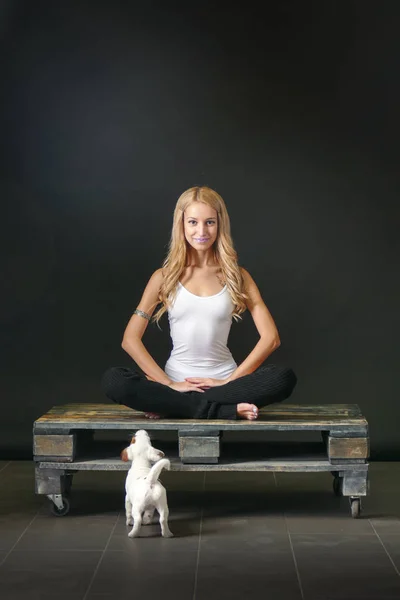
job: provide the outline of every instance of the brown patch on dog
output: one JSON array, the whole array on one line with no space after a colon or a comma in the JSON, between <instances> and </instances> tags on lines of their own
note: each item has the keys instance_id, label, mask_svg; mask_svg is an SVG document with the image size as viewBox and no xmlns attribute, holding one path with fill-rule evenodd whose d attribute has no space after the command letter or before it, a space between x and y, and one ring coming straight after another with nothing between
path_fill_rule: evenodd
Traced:
<instances>
[{"instance_id":1,"label":"brown patch on dog","mask_svg":"<svg viewBox=\"0 0 400 600\"><path fill-rule=\"evenodd\" d=\"M128 462L129 460L127 453L127 449L123 449L120 455L121 460L125 462ZM130 445L134 444L136 440L134 435L131 440Z\"/></svg>"}]
</instances>

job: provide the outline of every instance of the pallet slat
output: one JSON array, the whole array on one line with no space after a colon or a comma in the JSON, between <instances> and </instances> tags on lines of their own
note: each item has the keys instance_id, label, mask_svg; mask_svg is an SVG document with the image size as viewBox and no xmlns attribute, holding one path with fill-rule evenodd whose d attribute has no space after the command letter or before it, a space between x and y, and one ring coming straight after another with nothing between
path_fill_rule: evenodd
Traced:
<instances>
[{"instance_id":1,"label":"pallet slat","mask_svg":"<svg viewBox=\"0 0 400 600\"><path fill-rule=\"evenodd\" d=\"M112 404L70 404L54 407L47 413L34 422L34 431L51 433L52 429L58 432L79 429L128 429L132 430L142 428L158 430L196 430L200 427L205 430L308 430L339 430L342 436L349 432L358 432L362 435L367 435L367 420L361 415L359 407L355 404L317 405L291 405L277 404L266 407L260 410L257 421L235 420L237 421L217 420L170 419L147 420L143 413L122 405Z\"/></svg>"},{"instance_id":2,"label":"pallet slat","mask_svg":"<svg viewBox=\"0 0 400 600\"><path fill-rule=\"evenodd\" d=\"M328 460L318 460L314 457L307 460L303 456L301 460L273 460L255 461L230 459L229 462L223 459L217 464L183 464L179 458L170 458L171 464L171 471L220 471L224 472L235 471L253 471L262 472L267 471L290 472L311 472L332 471L332 466ZM83 471L93 470L96 471L126 471L130 468L130 464L123 462L117 458L85 460L75 461L72 465L68 463L64 463L42 462L38 463L39 469L55 469ZM343 472L354 470L354 466L344 463L335 465L335 470ZM357 466L358 471L367 473L368 469L368 464L361 464Z\"/></svg>"}]
</instances>

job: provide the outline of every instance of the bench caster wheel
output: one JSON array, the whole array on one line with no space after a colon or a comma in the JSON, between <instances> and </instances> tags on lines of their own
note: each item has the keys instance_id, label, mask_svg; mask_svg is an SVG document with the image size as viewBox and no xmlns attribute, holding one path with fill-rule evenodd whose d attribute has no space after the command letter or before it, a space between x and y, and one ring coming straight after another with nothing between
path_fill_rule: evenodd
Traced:
<instances>
[{"instance_id":1,"label":"bench caster wheel","mask_svg":"<svg viewBox=\"0 0 400 600\"><path fill-rule=\"evenodd\" d=\"M69 497L71 493L72 484L73 480L73 474L71 473L69 473L65 475L65 490L64 492L65 496Z\"/></svg>"},{"instance_id":2,"label":"bench caster wheel","mask_svg":"<svg viewBox=\"0 0 400 600\"><path fill-rule=\"evenodd\" d=\"M358 518L360 517L361 509L361 499L359 498L350 497L350 501L351 515L354 518Z\"/></svg>"},{"instance_id":3,"label":"bench caster wheel","mask_svg":"<svg viewBox=\"0 0 400 600\"><path fill-rule=\"evenodd\" d=\"M62 517L68 514L70 509L70 504L68 499L63 495L56 494L58 495L49 495L50 500L52 501L50 510L54 516Z\"/></svg>"},{"instance_id":4,"label":"bench caster wheel","mask_svg":"<svg viewBox=\"0 0 400 600\"><path fill-rule=\"evenodd\" d=\"M342 494L343 486L343 478L338 476L335 476L333 480L333 489L335 496L340 497L344 494Z\"/></svg>"}]
</instances>

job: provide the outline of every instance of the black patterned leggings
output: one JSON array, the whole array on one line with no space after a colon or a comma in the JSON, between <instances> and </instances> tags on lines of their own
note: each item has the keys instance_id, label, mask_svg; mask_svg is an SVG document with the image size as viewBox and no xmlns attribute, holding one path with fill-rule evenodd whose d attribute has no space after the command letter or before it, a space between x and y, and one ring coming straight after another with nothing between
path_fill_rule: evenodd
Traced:
<instances>
[{"instance_id":1,"label":"black patterned leggings","mask_svg":"<svg viewBox=\"0 0 400 600\"><path fill-rule=\"evenodd\" d=\"M133 370L123 367L112 367L105 372L101 382L102 388L107 397L117 403L126 405L140 411L157 413L165 417L189 419L237 419L237 404L245 402L261 407L284 400L290 396L298 380L292 369L277 366L270 364L262 367L250 374L237 379L222 386L211 388L202 393L196 392L178 392L165 385L151 381Z\"/></svg>"}]
</instances>

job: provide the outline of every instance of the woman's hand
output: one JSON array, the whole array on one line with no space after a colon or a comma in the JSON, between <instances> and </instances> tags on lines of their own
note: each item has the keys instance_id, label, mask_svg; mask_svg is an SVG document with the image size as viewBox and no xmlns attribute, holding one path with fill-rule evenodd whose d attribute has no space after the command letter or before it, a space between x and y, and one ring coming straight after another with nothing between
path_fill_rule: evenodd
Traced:
<instances>
[{"instance_id":1,"label":"woman's hand","mask_svg":"<svg viewBox=\"0 0 400 600\"><path fill-rule=\"evenodd\" d=\"M179 392L188 392L195 391L203 393L204 391L201 385L194 383L193 383L186 380L185 381L179 382L172 382L167 386Z\"/></svg>"},{"instance_id":2,"label":"woman's hand","mask_svg":"<svg viewBox=\"0 0 400 600\"><path fill-rule=\"evenodd\" d=\"M201 378L203 377L189 377L184 380L189 383L194 384L198 386L203 390L224 385L229 382L229 379Z\"/></svg>"}]
</instances>

